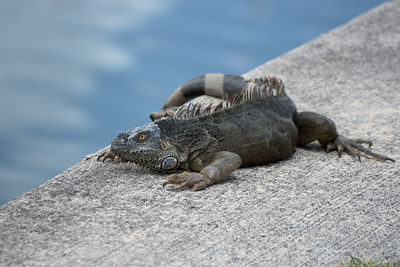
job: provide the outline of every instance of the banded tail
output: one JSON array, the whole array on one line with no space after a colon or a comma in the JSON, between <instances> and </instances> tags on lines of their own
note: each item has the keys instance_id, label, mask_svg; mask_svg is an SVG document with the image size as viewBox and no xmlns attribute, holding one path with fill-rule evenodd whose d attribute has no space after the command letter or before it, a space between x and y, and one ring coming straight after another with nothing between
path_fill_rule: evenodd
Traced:
<instances>
[{"instance_id":1,"label":"banded tail","mask_svg":"<svg viewBox=\"0 0 400 267\"><path fill-rule=\"evenodd\" d=\"M188 118L192 118L217 112L235 105L250 102L257 99L285 95L285 86L281 79L271 76L267 76L251 79L245 79L241 76L226 74L212 73L199 76L189 81L175 90L166 102L162 110L150 114L151 121L154 121L159 119L173 116L177 119ZM184 105L188 101L201 95L213 96L225 100L214 105L211 103L206 104Z\"/></svg>"},{"instance_id":2,"label":"banded tail","mask_svg":"<svg viewBox=\"0 0 400 267\"><path fill-rule=\"evenodd\" d=\"M180 106L190 100L196 97L203 95L213 96L218 98L222 98L225 96L231 97L236 94L239 95L246 86L246 80L241 76L227 74L213 73L202 75L187 82L175 90L171 96L169 97L164 106L163 109Z\"/></svg>"}]
</instances>

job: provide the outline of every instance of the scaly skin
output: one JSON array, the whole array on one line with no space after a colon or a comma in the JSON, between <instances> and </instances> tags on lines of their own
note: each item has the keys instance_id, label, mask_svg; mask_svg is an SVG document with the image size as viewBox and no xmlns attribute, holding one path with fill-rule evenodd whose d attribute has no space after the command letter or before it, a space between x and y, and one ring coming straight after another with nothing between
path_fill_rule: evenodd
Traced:
<instances>
[{"instance_id":1,"label":"scaly skin","mask_svg":"<svg viewBox=\"0 0 400 267\"><path fill-rule=\"evenodd\" d=\"M295 105L284 92L284 86L281 81L273 77L250 81L246 81L240 76L216 74L209 74L195 78L176 90L168 100L163 110L152 114L154 122L130 130L126 133L118 135L111 144L111 152L101 154L99 159L117 158L121 161L131 161L158 171L174 172L180 169L195 171L172 174L164 185L172 184L178 189L187 187L198 191L224 179L240 166L251 166L269 163L286 158L294 152L297 146L302 146L317 140L328 150L337 150L340 156L344 150L360 158L360 151L378 159L394 161L390 158L373 152L360 144L365 143L371 145L371 141L349 139L337 133L335 124L328 117L312 112L297 112ZM239 105L234 103L224 108L222 104L212 107L208 106L202 109L198 106L185 107L177 111L177 107L194 97L205 94L227 99L233 102L244 87Z\"/></svg>"}]
</instances>

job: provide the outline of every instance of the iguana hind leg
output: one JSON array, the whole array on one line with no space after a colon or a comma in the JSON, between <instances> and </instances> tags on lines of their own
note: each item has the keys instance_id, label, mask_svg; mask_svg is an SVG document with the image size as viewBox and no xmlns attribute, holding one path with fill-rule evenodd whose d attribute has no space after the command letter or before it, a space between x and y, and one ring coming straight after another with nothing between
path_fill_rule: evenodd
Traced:
<instances>
[{"instance_id":1,"label":"iguana hind leg","mask_svg":"<svg viewBox=\"0 0 400 267\"><path fill-rule=\"evenodd\" d=\"M296 114L295 115L294 120L298 130L298 145L302 146L317 140L324 146L326 147L328 152L332 150L337 150L340 158L343 151L347 151L350 154L358 157L361 162L360 151L366 154L381 160L389 160L394 162L394 160L386 156L375 153L360 144L367 144L371 147L372 142L368 140L358 139L350 139L338 134L334 122L326 116L312 112L301 112Z\"/></svg>"},{"instance_id":2,"label":"iguana hind leg","mask_svg":"<svg viewBox=\"0 0 400 267\"><path fill-rule=\"evenodd\" d=\"M171 117L173 116L176 111L177 111L179 107L169 107L171 108L166 108L159 111L154 112L150 114L150 119L153 121L164 118Z\"/></svg>"},{"instance_id":3,"label":"iguana hind leg","mask_svg":"<svg viewBox=\"0 0 400 267\"><path fill-rule=\"evenodd\" d=\"M360 151L364 152L366 154L381 160L388 160L394 162L396 161L392 159L392 158L372 152L370 149L366 148L360 144L365 143L369 145L369 148L372 144L372 142L367 140L360 140L358 139L354 140L347 138L344 136L338 135L333 142L328 144L327 146L327 150L328 152L332 150L337 150L340 157L343 151L347 151L351 154L357 156L360 162L361 162Z\"/></svg>"},{"instance_id":4,"label":"iguana hind leg","mask_svg":"<svg viewBox=\"0 0 400 267\"><path fill-rule=\"evenodd\" d=\"M177 174L173 174L169 176L169 180L164 183L163 185L173 184L177 185L174 189L191 188L196 191L201 190L228 177L235 170L240 167L242 161L239 155L232 152L224 151L215 153L215 156L211 159L209 164L205 163L200 159L196 164L196 170L197 168L201 169L199 173L195 172L185 172ZM201 166L204 164L206 166Z\"/></svg>"}]
</instances>

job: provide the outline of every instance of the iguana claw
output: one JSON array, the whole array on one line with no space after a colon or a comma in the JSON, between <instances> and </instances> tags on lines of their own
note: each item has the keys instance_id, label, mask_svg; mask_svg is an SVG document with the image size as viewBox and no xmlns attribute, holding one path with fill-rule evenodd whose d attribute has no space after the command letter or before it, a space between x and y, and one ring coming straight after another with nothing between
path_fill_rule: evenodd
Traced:
<instances>
[{"instance_id":1,"label":"iguana claw","mask_svg":"<svg viewBox=\"0 0 400 267\"><path fill-rule=\"evenodd\" d=\"M181 172L183 173L173 174L169 176L169 180L164 183L163 186L165 186L169 184L173 184L176 185L174 189L178 189L176 190L187 188L191 188L195 191L201 190L210 185L211 183L212 185L211 180L204 175L199 173L193 172Z\"/></svg>"},{"instance_id":2,"label":"iguana claw","mask_svg":"<svg viewBox=\"0 0 400 267\"><path fill-rule=\"evenodd\" d=\"M109 151L105 151L103 152L98 156L97 160L100 161L104 162L107 159L115 160L116 158L117 162L121 162L121 158L113 153Z\"/></svg>"},{"instance_id":3,"label":"iguana claw","mask_svg":"<svg viewBox=\"0 0 400 267\"><path fill-rule=\"evenodd\" d=\"M151 113L150 116L151 120L153 121L158 120L163 118L172 117L176 111L177 111L179 107L169 107L171 108L166 108L162 110L155 112Z\"/></svg>"},{"instance_id":4,"label":"iguana claw","mask_svg":"<svg viewBox=\"0 0 400 267\"><path fill-rule=\"evenodd\" d=\"M381 160L389 160L393 162L396 162L392 158L372 152L370 149L366 148L360 144L368 144L369 147L373 146L372 145L372 141L360 139L357 139L353 140L341 135L338 135L334 141L334 142L328 144L327 147L327 151L335 150L335 148L338 152L339 157L341 157L342 151L346 151L352 155L356 155L361 163L361 155L360 151L364 152L366 154Z\"/></svg>"}]
</instances>

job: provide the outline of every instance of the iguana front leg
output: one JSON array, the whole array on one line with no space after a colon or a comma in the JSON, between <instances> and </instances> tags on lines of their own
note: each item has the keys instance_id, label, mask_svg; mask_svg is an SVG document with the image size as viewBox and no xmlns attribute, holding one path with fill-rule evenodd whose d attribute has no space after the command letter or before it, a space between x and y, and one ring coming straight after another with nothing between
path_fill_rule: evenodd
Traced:
<instances>
[{"instance_id":1,"label":"iguana front leg","mask_svg":"<svg viewBox=\"0 0 400 267\"><path fill-rule=\"evenodd\" d=\"M239 155L232 152L224 151L217 152L213 157L204 160L199 158L194 160L193 168L196 170L200 170L200 172L185 172L178 174L173 174L169 176L169 180L164 183L163 186L170 184L178 185L174 189L191 188L196 191L201 190L228 177L235 170L241 166L242 160Z\"/></svg>"},{"instance_id":2,"label":"iguana front leg","mask_svg":"<svg viewBox=\"0 0 400 267\"><path fill-rule=\"evenodd\" d=\"M394 160L386 156L375 153L360 144L365 144L372 145L372 141L360 139L353 140L338 134L334 122L326 116L312 112L302 112L296 114L294 118L298 131L298 145L302 146L317 140L321 143L320 144L326 147L328 152L332 150L337 150L340 158L343 151L347 151L349 153L358 157L359 161L361 161L360 152L361 151L368 155L381 160L389 160L395 162Z\"/></svg>"},{"instance_id":3,"label":"iguana front leg","mask_svg":"<svg viewBox=\"0 0 400 267\"><path fill-rule=\"evenodd\" d=\"M125 162L128 160L125 160L119 156L110 151L104 151L97 157L97 161L101 161L104 162L108 159L110 159L110 161L118 163Z\"/></svg>"},{"instance_id":4,"label":"iguana front leg","mask_svg":"<svg viewBox=\"0 0 400 267\"><path fill-rule=\"evenodd\" d=\"M112 160L117 159L118 163L119 162L121 161L120 157L119 157L110 151L106 151L102 152L97 158L97 161L100 161L105 162L106 159L110 159Z\"/></svg>"}]
</instances>

